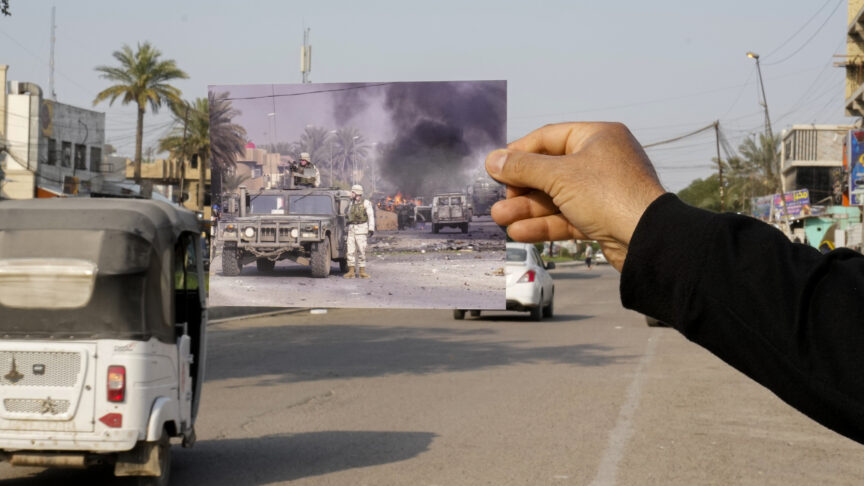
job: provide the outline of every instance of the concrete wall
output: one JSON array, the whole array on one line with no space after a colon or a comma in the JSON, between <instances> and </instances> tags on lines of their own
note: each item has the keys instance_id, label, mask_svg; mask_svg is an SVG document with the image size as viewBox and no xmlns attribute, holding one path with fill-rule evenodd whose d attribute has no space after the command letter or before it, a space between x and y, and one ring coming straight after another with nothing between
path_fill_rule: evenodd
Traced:
<instances>
[{"instance_id":1,"label":"concrete wall","mask_svg":"<svg viewBox=\"0 0 864 486\"><path fill-rule=\"evenodd\" d=\"M99 190L102 180L100 169L105 156L102 152L105 140L105 114L91 110L60 103L44 100L40 116L39 167L38 186L60 191L66 177L77 177L82 182L81 193L87 193L90 189ZM63 142L68 142L72 152L69 166L63 165ZM54 164L50 164L49 142L54 139L56 155ZM80 146L83 150L83 165L76 167L75 154ZM49 118L43 118L47 113Z\"/></svg>"}]
</instances>

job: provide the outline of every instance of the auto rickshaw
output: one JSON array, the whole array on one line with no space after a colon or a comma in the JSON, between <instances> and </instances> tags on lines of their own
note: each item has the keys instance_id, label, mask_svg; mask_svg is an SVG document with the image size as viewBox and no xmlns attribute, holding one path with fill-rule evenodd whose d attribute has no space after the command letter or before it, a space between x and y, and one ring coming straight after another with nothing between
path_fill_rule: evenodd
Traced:
<instances>
[{"instance_id":1,"label":"auto rickshaw","mask_svg":"<svg viewBox=\"0 0 864 486\"><path fill-rule=\"evenodd\" d=\"M15 466L78 467L113 464L115 476L137 476L140 484L165 485L169 479L172 438L179 438L185 448L195 444L195 423L204 379L207 319L205 274L203 270L199 222L194 213L160 202L147 200L70 198L0 202L0 457Z\"/></svg>"}]
</instances>

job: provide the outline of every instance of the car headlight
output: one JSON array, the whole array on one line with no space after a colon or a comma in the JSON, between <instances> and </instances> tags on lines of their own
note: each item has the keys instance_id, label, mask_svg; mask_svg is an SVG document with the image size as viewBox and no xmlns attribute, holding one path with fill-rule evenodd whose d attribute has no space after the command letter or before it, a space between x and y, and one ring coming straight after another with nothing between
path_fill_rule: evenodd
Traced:
<instances>
[{"instance_id":1,"label":"car headlight","mask_svg":"<svg viewBox=\"0 0 864 486\"><path fill-rule=\"evenodd\" d=\"M295 228L291 230L291 234L290 232L292 238L297 238L299 234L299 233L298 229Z\"/></svg>"},{"instance_id":2,"label":"car headlight","mask_svg":"<svg viewBox=\"0 0 864 486\"><path fill-rule=\"evenodd\" d=\"M246 227L243 233L246 238L250 239L254 238L255 234L255 228L251 227Z\"/></svg>"}]
</instances>

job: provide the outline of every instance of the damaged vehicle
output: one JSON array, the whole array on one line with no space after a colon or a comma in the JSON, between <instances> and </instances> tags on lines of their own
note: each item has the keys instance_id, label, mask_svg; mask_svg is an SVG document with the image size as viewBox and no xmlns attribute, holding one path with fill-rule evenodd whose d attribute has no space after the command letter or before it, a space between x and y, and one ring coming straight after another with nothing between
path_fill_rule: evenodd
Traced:
<instances>
[{"instance_id":1,"label":"damaged vehicle","mask_svg":"<svg viewBox=\"0 0 864 486\"><path fill-rule=\"evenodd\" d=\"M472 218L473 209L466 194L460 193L448 193L444 194L437 194L433 198L431 209L432 233L438 233L442 228L449 227L458 228L464 233L468 232L470 223Z\"/></svg>"},{"instance_id":2,"label":"damaged vehicle","mask_svg":"<svg viewBox=\"0 0 864 486\"><path fill-rule=\"evenodd\" d=\"M269 272L273 270L277 261L287 259L310 267L311 276L318 278L328 277L331 270L331 262L338 262L341 273L347 271L346 224L346 213L350 203L350 192L333 188L265 189L250 195L241 185L238 197L229 199L229 207L219 224L218 235L222 242L222 274L228 276L236 276L241 273L243 266L254 261L259 272Z\"/></svg>"},{"instance_id":3,"label":"damaged vehicle","mask_svg":"<svg viewBox=\"0 0 864 486\"><path fill-rule=\"evenodd\" d=\"M138 484L167 485L171 462L171 439L179 439L185 448L193 445L205 368L207 310L200 223L194 213L162 202L147 200L60 198L0 202L0 396L0 458L14 466L77 467L112 465L115 476L137 476Z\"/></svg>"}]
</instances>

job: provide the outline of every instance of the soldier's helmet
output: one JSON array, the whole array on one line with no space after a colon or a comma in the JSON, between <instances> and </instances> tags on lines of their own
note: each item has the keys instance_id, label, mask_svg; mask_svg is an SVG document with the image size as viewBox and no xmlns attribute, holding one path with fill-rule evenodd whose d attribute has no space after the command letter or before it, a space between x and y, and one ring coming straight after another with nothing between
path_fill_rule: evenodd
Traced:
<instances>
[{"instance_id":1,"label":"soldier's helmet","mask_svg":"<svg viewBox=\"0 0 864 486\"><path fill-rule=\"evenodd\" d=\"M356 184L351 187L351 192L352 192L358 195L362 195L363 193L363 188L361 185L357 184Z\"/></svg>"},{"instance_id":2,"label":"soldier's helmet","mask_svg":"<svg viewBox=\"0 0 864 486\"><path fill-rule=\"evenodd\" d=\"M306 160L304 161L310 162L310 154L305 152L304 152L300 154L300 160L302 161Z\"/></svg>"}]
</instances>

